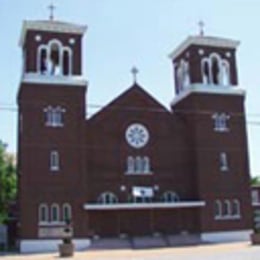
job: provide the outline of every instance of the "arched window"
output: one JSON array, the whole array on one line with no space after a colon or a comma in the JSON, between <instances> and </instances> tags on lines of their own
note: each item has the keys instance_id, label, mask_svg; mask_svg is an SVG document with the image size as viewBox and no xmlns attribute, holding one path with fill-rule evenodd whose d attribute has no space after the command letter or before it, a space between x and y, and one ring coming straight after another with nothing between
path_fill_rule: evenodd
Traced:
<instances>
[{"instance_id":1,"label":"arched window","mask_svg":"<svg viewBox=\"0 0 260 260\"><path fill-rule=\"evenodd\" d=\"M236 198L234 201L233 199L232 212L232 216L239 217L240 215L240 203Z\"/></svg>"},{"instance_id":2,"label":"arched window","mask_svg":"<svg viewBox=\"0 0 260 260\"><path fill-rule=\"evenodd\" d=\"M72 212L71 207L68 203L64 203L66 204L63 204L63 210L62 208L63 212L63 220L64 222L68 221L72 219Z\"/></svg>"},{"instance_id":3,"label":"arched window","mask_svg":"<svg viewBox=\"0 0 260 260\"><path fill-rule=\"evenodd\" d=\"M215 218L221 218L222 214L222 204L220 200L216 200L214 204L214 214Z\"/></svg>"},{"instance_id":4,"label":"arched window","mask_svg":"<svg viewBox=\"0 0 260 260\"><path fill-rule=\"evenodd\" d=\"M230 85L230 66L228 61L226 60L222 60L222 85L226 86Z\"/></svg>"},{"instance_id":5,"label":"arched window","mask_svg":"<svg viewBox=\"0 0 260 260\"><path fill-rule=\"evenodd\" d=\"M189 67L189 63L186 61L182 59L179 63L179 64L176 71L177 87L179 92L180 92L187 87L190 83Z\"/></svg>"},{"instance_id":6,"label":"arched window","mask_svg":"<svg viewBox=\"0 0 260 260\"><path fill-rule=\"evenodd\" d=\"M227 154L225 152L221 152L219 156L220 162L220 170L223 171L227 171L229 170L228 161Z\"/></svg>"},{"instance_id":7,"label":"arched window","mask_svg":"<svg viewBox=\"0 0 260 260\"><path fill-rule=\"evenodd\" d=\"M117 197L114 193L110 192L105 192L101 194L98 198L98 200L97 198L98 203L105 204L111 204L116 203L118 202L118 198Z\"/></svg>"},{"instance_id":8,"label":"arched window","mask_svg":"<svg viewBox=\"0 0 260 260\"><path fill-rule=\"evenodd\" d=\"M149 157L145 156L143 159L143 165L142 169L143 167L143 172L146 173L150 173L150 161Z\"/></svg>"},{"instance_id":9,"label":"arched window","mask_svg":"<svg viewBox=\"0 0 260 260\"><path fill-rule=\"evenodd\" d=\"M185 88L190 85L190 81L189 68L189 63L186 61L182 60L181 64L183 72L183 87Z\"/></svg>"},{"instance_id":10,"label":"arched window","mask_svg":"<svg viewBox=\"0 0 260 260\"><path fill-rule=\"evenodd\" d=\"M41 47L40 45L38 49L37 62L37 71L41 73L42 74L47 74L48 70L47 65L47 52L48 54L47 46L43 45L41 45Z\"/></svg>"},{"instance_id":11,"label":"arched window","mask_svg":"<svg viewBox=\"0 0 260 260\"><path fill-rule=\"evenodd\" d=\"M51 209L51 221L54 222L59 222L60 220L60 216L59 205L57 204L52 204Z\"/></svg>"},{"instance_id":12,"label":"arched window","mask_svg":"<svg viewBox=\"0 0 260 260\"><path fill-rule=\"evenodd\" d=\"M70 48L68 47L64 47L63 50L63 60L62 64L63 68L63 75L71 75L72 73L72 52Z\"/></svg>"},{"instance_id":13,"label":"arched window","mask_svg":"<svg viewBox=\"0 0 260 260\"><path fill-rule=\"evenodd\" d=\"M127 161L127 173L134 173L135 171L135 162L133 157L132 156L128 156Z\"/></svg>"},{"instance_id":14,"label":"arched window","mask_svg":"<svg viewBox=\"0 0 260 260\"><path fill-rule=\"evenodd\" d=\"M215 53L211 53L208 57L203 58L201 62L201 72L203 85L204 84L224 85L226 86L230 84L230 66L228 61L224 59L221 58L219 54Z\"/></svg>"},{"instance_id":15,"label":"arched window","mask_svg":"<svg viewBox=\"0 0 260 260\"><path fill-rule=\"evenodd\" d=\"M39 222L44 223L48 222L49 220L49 215L48 208L47 204L40 204L39 206L38 213L39 217L37 218L39 218Z\"/></svg>"},{"instance_id":16,"label":"arched window","mask_svg":"<svg viewBox=\"0 0 260 260\"><path fill-rule=\"evenodd\" d=\"M210 84L211 82L210 71L210 67L208 58L204 58L201 63L201 67L202 79L203 84Z\"/></svg>"},{"instance_id":17,"label":"arched window","mask_svg":"<svg viewBox=\"0 0 260 260\"><path fill-rule=\"evenodd\" d=\"M212 55L211 58L211 63L212 79L212 84L216 84L216 85L220 83L220 70L219 57L215 55Z\"/></svg>"},{"instance_id":18,"label":"arched window","mask_svg":"<svg viewBox=\"0 0 260 260\"><path fill-rule=\"evenodd\" d=\"M135 168L136 172L135 170L136 173L141 173L143 171L143 167L142 160L140 156L137 156L135 162Z\"/></svg>"},{"instance_id":19,"label":"arched window","mask_svg":"<svg viewBox=\"0 0 260 260\"><path fill-rule=\"evenodd\" d=\"M52 75L59 75L63 74L62 68L61 63L62 65L63 55L62 46L61 42L55 39L53 40L51 40L48 45L49 49L48 62L48 70L51 76Z\"/></svg>"},{"instance_id":20,"label":"arched window","mask_svg":"<svg viewBox=\"0 0 260 260\"><path fill-rule=\"evenodd\" d=\"M60 160L58 151L51 151L50 154L50 170L53 171L58 171L60 169L60 165L58 164L60 164L59 160Z\"/></svg>"},{"instance_id":21,"label":"arched window","mask_svg":"<svg viewBox=\"0 0 260 260\"><path fill-rule=\"evenodd\" d=\"M167 191L163 193L162 197L162 201L165 202L178 202L180 200L179 197L175 192L171 191Z\"/></svg>"},{"instance_id":22,"label":"arched window","mask_svg":"<svg viewBox=\"0 0 260 260\"><path fill-rule=\"evenodd\" d=\"M230 216L231 214L231 208L230 201L229 200L225 200L223 206L223 216L226 217Z\"/></svg>"}]
</instances>

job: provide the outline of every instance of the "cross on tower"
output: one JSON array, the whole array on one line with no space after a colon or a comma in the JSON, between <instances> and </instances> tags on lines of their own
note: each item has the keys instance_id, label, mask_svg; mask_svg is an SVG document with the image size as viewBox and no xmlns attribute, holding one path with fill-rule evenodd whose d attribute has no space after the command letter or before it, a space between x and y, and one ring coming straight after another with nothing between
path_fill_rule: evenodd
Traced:
<instances>
[{"instance_id":1,"label":"cross on tower","mask_svg":"<svg viewBox=\"0 0 260 260\"><path fill-rule=\"evenodd\" d=\"M133 75L133 80L135 84L137 81L137 74L139 73L138 69L134 66L131 71L131 72Z\"/></svg>"},{"instance_id":2,"label":"cross on tower","mask_svg":"<svg viewBox=\"0 0 260 260\"><path fill-rule=\"evenodd\" d=\"M56 7L52 2L48 7L49 11L50 9L50 14L49 18L52 22L54 19L54 11L56 8Z\"/></svg>"},{"instance_id":3,"label":"cross on tower","mask_svg":"<svg viewBox=\"0 0 260 260\"><path fill-rule=\"evenodd\" d=\"M199 31L200 29L199 34L200 36L204 36L204 30L205 24L201 19L198 24L199 26Z\"/></svg>"}]
</instances>

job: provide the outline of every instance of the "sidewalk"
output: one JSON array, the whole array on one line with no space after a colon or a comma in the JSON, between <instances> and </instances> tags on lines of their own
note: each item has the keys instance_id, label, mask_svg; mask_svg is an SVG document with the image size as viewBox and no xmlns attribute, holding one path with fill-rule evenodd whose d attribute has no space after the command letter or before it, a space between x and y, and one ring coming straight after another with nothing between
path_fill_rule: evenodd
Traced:
<instances>
[{"instance_id":1,"label":"sidewalk","mask_svg":"<svg viewBox=\"0 0 260 260\"><path fill-rule=\"evenodd\" d=\"M260 246L252 246L248 243L242 243L216 244L174 248L153 249L143 250L93 250L82 252L77 252L73 258L73 259L96 260L147 260L189 260L216 260L220 259L231 260L260 260ZM24 255L20 255L0 256L4 260L28 260L59 259L58 252L53 254L40 254ZM66 259L72 259L71 257Z\"/></svg>"}]
</instances>

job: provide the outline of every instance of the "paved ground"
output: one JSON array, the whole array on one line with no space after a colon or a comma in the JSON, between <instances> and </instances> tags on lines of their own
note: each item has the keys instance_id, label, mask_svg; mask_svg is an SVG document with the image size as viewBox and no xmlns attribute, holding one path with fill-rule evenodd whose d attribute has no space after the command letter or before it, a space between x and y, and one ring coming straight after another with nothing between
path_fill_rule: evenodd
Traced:
<instances>
[{"instance_id":1,"label":"paved ground","mask_svg":"<svg viewBox=\"0 0 260 260\"><path fill-rule=\"evenodd\" d=\"M73 259L96 260L167 260L217 260L221 259L230 260L260 260L260 246L252 246L248 243L232 243L226 244L208 245L187 247L171 248L160 249L138 250L109 250L89 251L76 253ZM6 260L28 260L59 259L58 253L54 254L13 255L5 256L0 256L1 259Z\"/></svg>"}]
</instances>

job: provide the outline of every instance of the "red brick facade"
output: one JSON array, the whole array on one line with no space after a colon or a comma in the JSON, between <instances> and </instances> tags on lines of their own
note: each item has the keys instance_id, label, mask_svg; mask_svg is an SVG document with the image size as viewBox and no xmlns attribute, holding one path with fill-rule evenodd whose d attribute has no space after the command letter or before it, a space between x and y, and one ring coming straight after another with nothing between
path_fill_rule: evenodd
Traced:
<instances>
[{"instance_id":1,"label":"red brick facade","mask_svg":"<svg viewBox=\"0 0 260 260\"><path fill-rule=\"evenodd\" d=\"M244 95L236 90L237 78L235 58L235 49L230 47L218 47L211 43L207 46L189 45L172 60L175 65L184 57L189 65L189 83L191 87L185 90L176 89L177 99L172 104L171 110L168 110L136 83L91 118L86 119L86 95L87 85L73 76L81 76L81 38L83 33L77 26L64 31L67 25L50 21L25 28L22 44L25 62L24 74L18 94L19 116L19 154L18 159L19 177L20 239L55 238L55 235L41 235L40 227L55 228L64 226L64 218L63 205L69 204L72 210L71 214L75 238L86 238L94 235L105 236L116 236L123 234L134 236L158 233L178 234L183 232L194 233L202 233L223 231L248 230L252 228L252 210L250 200L248 158L244 106ZM218 85L211 87L202 82L200 59L213 52L229 59L229 86L220 88L214 92ZM68 46L73 54L71 59L71 75L46 75L36 70L39 62L40 45L48 46L45 56L50 57L57 55L56 64L66 66L65 55ZM127 141L126 132L132 124L138 124L144 127L149 134L147 143L136 148ZM216 129L214 116L218 113L223 113L227 129ZM53 126L48 124L48 111L59 114ZM104 198L106 192L115 196L109 203ZM166 199L168 190L177 196L175 200L171 198ZM64 52L57 53L58 45L64 46ZM192 87L196 83L201 83L198 91ZM45 205L48 210L41 211L40 205ZM53 39L58 40L59 44L51 45ZM40 221L40 214L47 216ZM56 159L56 168L51 168ZM150 194L141 196L138 192ZM136 167L131 173L130 166ZM52 210L57 204L58 210ZM204 75L208 76L207 68ZM176 66L174 70L177 75Z\"/></svg>"}]
</instances>

